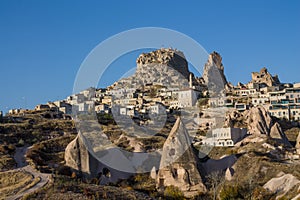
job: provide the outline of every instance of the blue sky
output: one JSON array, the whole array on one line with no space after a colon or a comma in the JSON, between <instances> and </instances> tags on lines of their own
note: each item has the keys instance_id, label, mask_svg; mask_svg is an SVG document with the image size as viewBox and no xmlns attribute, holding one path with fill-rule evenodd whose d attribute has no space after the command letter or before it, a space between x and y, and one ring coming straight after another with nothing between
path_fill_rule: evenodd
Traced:
<instances>
[{"instance_id":1,"label":"blue sky","mask_svg":"<svg viewBox=\"0 0 300 200\"><path fill-rule=\"evenodd\" d=\"M300 82L300 69L298 65L300 54L300 22L300 1L293 0L287 1L270 0L266 1L243 1L235 0L223 1L219 0L211 1L170 1L72 1L53 0L49 1L29 0L24 1L2 0L0 4L0 94L0 110L6 110L12 108L27 107L31 108L37 104L64 98L71 94L75 77L80 65L91 50L102 41L115 34L129 29L141 27L162 27L172 29L183 33L193 38L203 46L208 52L217 51L222 55L227 79L236 84L238 81L249 82L251 71L258 71L262 66L267 66L270 72L278 75L282 82ZM119 78L122 74L135 65L135 60L139 52L134 52L119 59L110 67L109 71L99 85L103 86L111 84Z\"/></svg>"}]
</instances>

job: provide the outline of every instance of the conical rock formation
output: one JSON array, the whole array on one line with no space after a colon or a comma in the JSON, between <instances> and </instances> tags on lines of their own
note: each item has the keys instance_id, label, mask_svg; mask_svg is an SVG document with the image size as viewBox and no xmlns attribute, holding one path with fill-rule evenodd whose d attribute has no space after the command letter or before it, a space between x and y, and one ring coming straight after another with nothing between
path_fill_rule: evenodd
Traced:
<instances>
[{"instance_id":1,"label":"conical rock formation","mask_svg":"<svg viewBox=\"0 0 300 200\"><path fill-rule=\"evenodd\" d=\"M83 141L83 138L80 132L75 139L70 143L68 145L66 148L65 153L65 157L66 165L77 172L81 173L85 177L89 179L97 176L97 171L99 167L99 161L92 156L91 156Z\"/></svg>"},{"instance_id":2,"label":"conical rock formation","mask_svg":"<svg viewBox=\"0 0 300 200\"><path fill-rule=\"evenodd\" d=\"M160 189L171 185L179 188L183 193L187 197L191 197L207 190L203 183L199 168L199 161L194 149L191 145L191 143L188 132L180 118L178 118L167 139L163 147L162 157L158 174L157 179L157 187Z\"/></svg>"},{"instance_id":3,"label":"conical rock formation","mask_svg":"<svg viewBox=\"0 0 300 200\"><path fill-rule=\"evenodd\" d=\"M272 127L270 133L270 137L278 141L279 142L283 143L284 145L292 147L291 146L291 145L288 139L284 133L283 133L282 129L279 124L280 123L275 123Z\"/></svg>"}]
</instances>

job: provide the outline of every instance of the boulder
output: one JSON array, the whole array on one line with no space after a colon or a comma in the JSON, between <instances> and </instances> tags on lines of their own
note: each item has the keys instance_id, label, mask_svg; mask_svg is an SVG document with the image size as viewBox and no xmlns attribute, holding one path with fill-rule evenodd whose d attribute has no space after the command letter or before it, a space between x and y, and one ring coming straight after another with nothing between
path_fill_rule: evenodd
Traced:
<instances>
[{"instance_id":1,"label":"boulder","mask_svg":"<svg viewBox=\"0 0 300 200\"><path fill-rule=\"evenodd\" d=\"M188 132L180 118L178 118L167 139L163 147L162 156L160 167L157 177L157 188L161 190L168 186L174 186L179 188L187 198L192 197L202 192L206 192L206 188L202 181L200 165L200 163L195 150L192 146Z\"/></svg>"},{"instance_id":2,"label":"boulder","mask_svg":"<svg viewBox=\"0 0 300 200\"><path fill-rule=\"evenodd\" d=\"M300 182L296 177L291 174L286 174L280 177L274 178L273 178L266 183L263 187L268 190L272 192L277 194L276 200L277 199L283 196L287 193L295 186L300 183Z\"/></svg>"},{"instance_id":3,"label":"boulder","mask_svg":"<svg viewBox=\"0 0 300 200\"><path fill-rule=\"evenodd\" d=\"M231 181L233 178L234 173L234 169L232 168L227 168L226 172L225 173L225 178L227 181Z\"/></svg>"},{"instance_id":4,"label":"boulder","mask_svg":"<svg viewBox=\"0 0 300 200\"><path fill-rule=\"evenodd\" d=\"M150 177L155 180L156 180L157 174L155 166L154 166L151 171L150 173Z\"/></svg>"}]
</instances>

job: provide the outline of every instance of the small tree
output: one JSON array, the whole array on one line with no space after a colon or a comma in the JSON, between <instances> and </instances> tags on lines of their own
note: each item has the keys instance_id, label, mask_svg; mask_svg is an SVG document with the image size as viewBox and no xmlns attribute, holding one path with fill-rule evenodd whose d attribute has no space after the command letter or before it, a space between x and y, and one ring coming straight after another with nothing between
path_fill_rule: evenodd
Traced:
<instances>
[{"instance_id":1,"label":"small tree","mask_svg":"<svg viewBox=\"0 0 300 200\"><path fill-rule=\"evenodd\" d=\"M216 200L217 192L219 189L219 188L224 182L225 181L224 174L222 171L215 171L211 173L206 177L207 179L207 181L210 187L212 192L213 192L213 200Z\"/></svg>"}]
</instances>

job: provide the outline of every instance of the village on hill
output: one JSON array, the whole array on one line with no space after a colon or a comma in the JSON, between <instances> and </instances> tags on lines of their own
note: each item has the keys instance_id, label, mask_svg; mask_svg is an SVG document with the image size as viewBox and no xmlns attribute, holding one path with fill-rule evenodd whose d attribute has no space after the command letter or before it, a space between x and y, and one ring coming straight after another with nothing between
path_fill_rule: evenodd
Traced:
<instances>
[{"instance_id":1,"label":"village on hill","mask_svg":"<svg viewBox=\"0 0 300 200\"><path fill-rule=\"evenodd\" d=\"M277 75L272 75L265 66L258 72L252 72L252 80L245 84L239 83L235 86L228 81L225 75L221 55L216 52L210 54L201 77L196 77L188 68L188 63L182 51L169 48L163 48L147 53L141 54L137 59L137 68L135 74L117 81L106 88L90 88L61 100L37 105L34 110L12 109L5 115L1 114L0 121L1 129L5 134L5 124L26 122L28 131L39 123L47 124L49 120L55 121L55 133L43 135L42 146L33 135L30 141L15 141L20 147L29 142L34 147L27 156L33 166L46 173L57 171L62 174L101 185L116 184L137 187L148 194L156 197L177 195L182 198L212 197L217 191L225 197L237 190L235 198L254 196L261 200L261 196L298 198L297 194L300 190L300 173L299 169L300 149L300 83L281 83ZM61 154L57 160L46 158L44 154L47 148ZM64 145L58 146L51 144L48 148L45 141L52 141L62 137ZM245 169L249 170L249 175L243 175ZM52 125L48 128L42 127L42 131L51 129ZM148 189L142 182L152 186ZM276 167L272 167L271 162L276 162ZM7 135L3 140L12 137ZM250 178L257 183L249 182ZM247 188L251 194L247 196ZM37 152L44 152L42 156ZM136 178L130 183L132 177ZM289 188L285 183L289 183Z\"/></svg>"}]
</instances>

